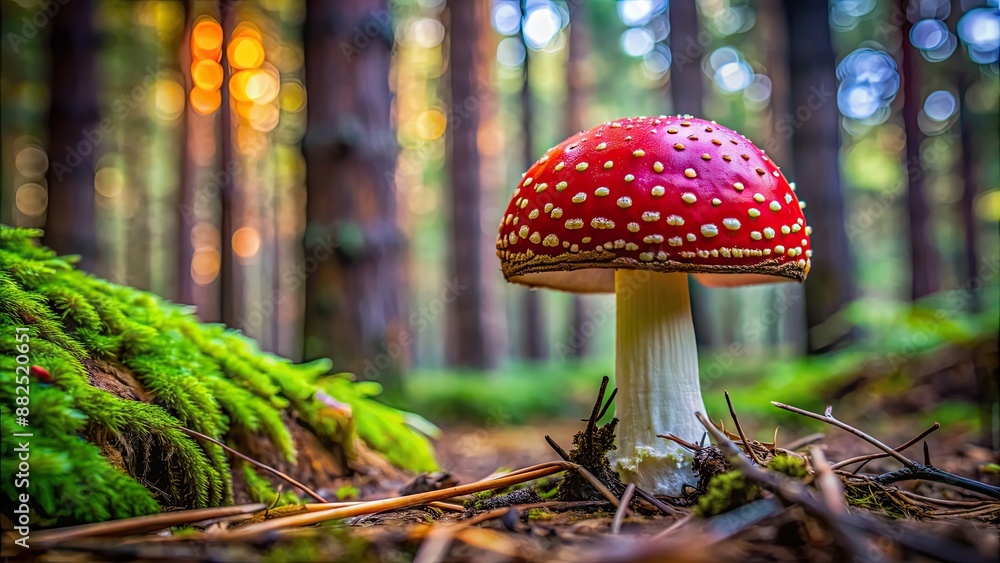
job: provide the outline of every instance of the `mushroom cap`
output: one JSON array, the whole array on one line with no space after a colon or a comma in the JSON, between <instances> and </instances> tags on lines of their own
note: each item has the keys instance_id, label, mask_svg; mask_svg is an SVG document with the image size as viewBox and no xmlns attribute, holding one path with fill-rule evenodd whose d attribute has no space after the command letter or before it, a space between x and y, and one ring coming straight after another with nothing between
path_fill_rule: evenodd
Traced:
<instances>
[{"instance_id":1,"label":"mushroom cap","mask_svg":"<svg viewBox=\"0 0 1000 563\"><path fill-rule=\"evenodd\" d=\"M711 122L684 115L618 119L579 133L552 148L530 167L518 184L498 229L497 252L506 279L513 283L578 292L614 292L614 269L627 269L692 273L706 286L737 286L788 280L803 281L811 267L810 232L794 190L774 162L742 135Z\"/></svg>"}]
</instances>

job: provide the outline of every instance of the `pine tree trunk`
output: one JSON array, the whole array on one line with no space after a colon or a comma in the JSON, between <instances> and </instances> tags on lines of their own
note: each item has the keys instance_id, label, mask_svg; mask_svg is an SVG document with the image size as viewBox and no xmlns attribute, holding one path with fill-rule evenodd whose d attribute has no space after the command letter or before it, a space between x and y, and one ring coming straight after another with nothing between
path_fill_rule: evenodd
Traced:
<instances>
[{"instance_id":1,"label":"pine tree trunk","mask_svg":"<svg viewBox=\"0 0 1000 563\"><path fill-rule=\"evenodd\" d=\"M109 127L100 127L95 66L98 38L92 21L95 1L90 0L75 0L59 7L50 23L50 52L51 56L48 155L50 164L47 176L48 192L48 211L45 227L45 244L62 254L77 254L81 256L80 267L90 271L98 264L95 213L94 162L104 137L112 133Z\"/></svg>"},{"instance_id":2,"label":"pine tree trunk","mask_svg":"<svg viewBox=\"0 0 1000 563\"><path fill-rule=\"evenodd\" d=\"M911 275L911 297L915 299L940 290L940 260L933 239L931 209L927 199L924 180L925 176L920 156L920 146L923 136L919 127L918 118L922 105L920 66L920 55L910 41L909 36L912 25L908 17L904 17L902 27L902 68L903 116L906 138L906 158L905 169L908 183L907 194L907 208L909 220L909 232ZM899 0L900 13L906 14L907 0Z\"/></svg>"},{"instance_id":3,"label":"pine tree trunk","mask_svg":"<svg viewBox=\"0 0 1000 563\"><path fill-rule=\"evenodd\" d=\"M405 241L397 223L395 176L396 141L390 120L392 98L388 84L392 30L387 0L360 0L352 2L307 1L304 36L308 122L303 147L307 168L307 221L303 271L283 274L305 277L306 292L304 354L307 359L328 355L335 361L335 369L352 371L367 379L376 379L388 387L396 387L407 356L411 336L402 322L403 306L401 279Z\"/></svg>"},{"instance_id":4,"label":"pine tree trunk","mask_svg":"<svg viewBox=\"0 0 1000 563\"><path fill-rule=\"evenodd\" d=\"M806 201L813 212L806 211L809 223L814 232L812 243L814 251L809 279L805 284L807 325L813 327L823 323L854 297L855 293L851 247L845 228L845 201L839 174L839 113L836 100L835 57L829 24L827 2L802 2L798 0L784 0L784 9L788 33L789 101L791 120L784 128L791 129L792 162L794 170L799 171L803 178L797 185L799 198ZM810 341L811 351L827 344Z\"/></svg>"},{"instance_id":5,"label":"pine tree trunk","mask_svg":"<svg viewBox=\"0 0 1000 563\"><path fill-rule=\"evenodd\" d=\"M481 180L478 149L479 109L479 94L476 83L477 67L482 64L476 42L479 21L487 13L481 0L455 0L449 3L450 21L448 26L450 101L452 108L452 120L448 124L449 145L447 166L450 178L451 198L450 221L449 278L455 285L454 298L448 309L447 359L451 365L479 369L493 369L497 362L497 351L489 334L485 271L482 263L487 257L482 228Z\"/></svg>"},{"instance_id":6,"label":"pine tree trunk","mask_svg":"<svg viewBox=\"0 0 1000 563\"><path fill-rule=\"evenodd\" d=\"M589 34L588 19L590 15L586 2L577 0L571 15L568 37L567 86L567 93L565 109L565 136L568 137L585 128L585 110L587 103L587 90L588 86L585 82L584 66L586 62ZM591 350L591 338L583 328L587 318L586 303L581 295L574 294L571 299L570 327L568 343L570 356L580 358L588 356Z\"/></svg>"},{"instance_id":7,"label":"pine tree trunk","mask_svg":"<svg viewBox=\"0 0 1000 563\"><path fill-rule=\"evenodd\" d=\"M670 33L669 38L672 60L669 83L673 112L679 114L688 114L702 118L704 89L702 66L702 58L706 47L699 42L699 19L696 1L676 1L669 4ZM691 302L692 318L698 346L708 346L713 345L711 311L709 305L708 290L689 277L689 291Z\"/></svg>"},{"instance_id":8,"label":"pine tree trunk","mask_svg":"<svg viewBox=\"0 0 1000 563\"><path fill-rule=\"evenodd\" d=\"M958 97L959 101L961 154L960 175L963 185L962 195L960 203L960 218L964 234L963 243L964 283L962 287L976 287L976 280L980 276L979 267L977 229L977 222L975 212L975 199L978 192L974 151L976 120L966 102L970 77L959 77ZM974 311L978 311L980 307L979 291L971 291L969 308Z\"/></svg>"},{"instance_id":9,"label":"pine tree trunk","mask_svg":"<svg viewBox=\"0 0 1000 563\"><path fill-rule=\"evenodd\" d=\"M548 356L548 346L543 313L542 309L543 303L540 292L524 288L522 305L523 309L521 336L522 336L522 353L525 358L531 360L545 360ZM523 84L520 97L522 125L522 141L524 168L525 171L535 162L536 158L533 141L534 131L532 124L534 113L534 107L530 83L530 55L525 44L526 54L523 66Z\"/></svg>"},{"instance_id":10,"label":"pine tree trunk","mask_svg":"<svg viewBox=\"0 0 1000 563\"><path fill-rule=\"evenodd\" d=\"M233 141L234 128L229 90L228 86L232 75L228 62L227 45L235 26L235 14L232 0L220 0L220 19L223 31L223 50L222 54L223 84L221 90L221 103L220 107L221 127L219 149L221 153L220 170L224 179L219 191L220 197L220 251L221 255L219 275L219 305L222 322L228 326L236 328L239 311L238 303L242 301L243 285L233 258L232 238L236 228L234 224L234 217L237 212L241 195L240 170L235 160Z\"/></svg>"}]
</instances>

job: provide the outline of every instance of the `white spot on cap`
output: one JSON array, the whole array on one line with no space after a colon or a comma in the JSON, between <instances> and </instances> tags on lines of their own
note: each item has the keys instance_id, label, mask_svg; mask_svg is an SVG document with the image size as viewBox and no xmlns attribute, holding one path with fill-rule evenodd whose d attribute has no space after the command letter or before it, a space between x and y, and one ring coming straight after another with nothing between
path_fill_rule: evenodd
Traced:
<instances>
[{"instance_id":1,"label":"white spot on cap","mask_svg":"<svg viewBox=\"0 0 1000 563\"><path fill-rule=\"evenodd\" d=\"M582 162L577 164L575 168L576 170L581 172L585 171L589 167L588 163L584 162Z\"/></svg>"},{"instance_id":2,"label":"white spot on cap","mask_svg":"<svg viewBox=\"0 0 1000 563\"><path fill-rule=\"evenodd\" d=\"M685 238L690 242L692 242L696 241L696 235L693 233L688 233Z\"/></svg>"},{"instance_id":3,"label":"white spot on cap","mask_svg":"<svg viewBox=\"0 0 1000 563\"><path fill-rule=\"evenodd\" d=\"M667 225L678 226L682 226L684 223L684 219L677 215L671 215L666 218Z\"/></svg>"},{"instance_id":4,"label":"white spot on cap","mask_svg":"<svg viewBox=\"0 0 1000 563\"><path fill-rule=\"evenodd\" d=\"M754 208L749 208L748 211L748 215L753 218L759 217L760 216L760 212L758 209Z\"/></svg>"},{"instance_id":5,"label":"white spot on cap","mask_svg":"<svg viewBox=\"0 0 1000 563\"><path fill-rule=\"evenodd\" d=\"M565 223L565 228L569 230L573 230L580 229L584 226L583 219L568 219Z\"/></svg>"},{"instance_id":6,"label":"white spot on cap","mask_svg":"<svg viewBox=\"0 0 1000 563\"><path fill-rule=\"evenodd\" d=\"M596 146L595 149L598 150L603 150L607 147L607 143L603 142L602 142Z\"/></svg>"},{"instance_id":7,"label":"white spot on cap","mask_svg":"<svg viewBox=\"0 0 1000 563\"><path fill-rule=\"evenodd\" d=\"M733 185L734 189L738 191L742 191L745 189L743 184L740 182L735 182Z\"/></svg>"},{"instance_id":8,"label":"white spot on cap","mask_svg":"<svg viewBox=\"0 0 1000 563\"><path fill-rule=\"evenodd\" d=\"M651 190L651 195L654 197L660 197L664 195L665 193L665 188L662 186L656 185L658 186L654 186Z\"/></svg>"},{"instance_id":9,"label":"white spot on cap","mask_svg":"<svg viewBox=\"0 0 1000 563\"><path fill-rule=\"evenodd\" d=\"M624 179L627 182L631 182L635 179L633 174L627 174Z\"/></svg>"},{"instance_id":10,"label":"white spot on cap","mask_svg":"<svg viewBox=\"0 0 1000 563\"><path fill-rule=\"evenodd\" d=\"M611 169L613 166L613 161L609 160L604 163L604 168L607 169Z\"/></svg>"},{"instance_id":11,"label":"white spot on cap","mask_svg":"<svg viewBox=\"0 0 1000 563\"><path fill-rule=\"evenodd\" d=\"M582 203L586 201L587 197L586 193L582 192L578 193L572 197L572 202L575 203Z\"/></svg>"},{"instance_id":12,"label":"white spot on cap","mask_svg":"<svg viewBox=\"0 0 1000 563\"><path fill-rule=\"evenodd\" d=\"M754 201L755 201L759 203L763 203L765 201L765 197L761 194L756 192L753 196Z\"/></svg>"},{"instance_id":13,"label":"white spot on cap","mask_svg":"<svg viewBox=\"0 0 1000 563\"><path fill-rule=\"evenodd\" d=\"M565 162L559 162L554 168L555 171L559 171L563 169L565 166Z\"/></svg>"},{"instance_id":14,"label":"white spot on cap","mask_svg":"<svg viewBox=\"0 0 1000 563\"><path fill-rule=\"evenodd\" d=\"M639 231L640 227L639 223L635 222L631 222L627 224L627 229L631 232L635 233Z\"/></svg>"},{"instance_id":15,"label":"white spot on cap","mask_svg":"<svg viewBox=\"0 0 1000 563\"><path fill-rule=\"evenodd\" d=\"M759 231L751 231L750 235L753 240L760 240L763 238L761 232Z\"/></svg>"},{"instance_id":16,"label":"white spot on cap","mask_svg":"<svg viewBox=\"0 0 1000 563\"><path fill-rule=\"evenodd\" d=\"M622 196L617 201L617 205L621 208L625 209L631 207L632 201L628 196Z\"/></svg>"},{"instance_id":17,"label":"white spot on cap","mask_svg":"<svg viewBox=\"0 0 1000 563\"><path fill-rule=\"evenodd\" d=\"M594 194L596 196L600 197L604 197L610 194L610 190L606 187L600 187L595 189Z\"/></svg>"},{"instance_id":18,"label":"white spot on cap","mask_svg":"<svg viewBox=\"0 0 1000 563\"><path fill-rule=\"evenodd\" d=\"M532 177L527 177L524 181L522 185L523 187L527 187L528 186L532 183L533 179Z\"/></svg>"},{"instance_id":19,"label":"white spot on cap","mask_svg":"<svg viewBox=\"0 0 1000 563\"><path fill-rule=\"evenodd\" d=\"M740 220L733 218L725 218L722 222L725 227L730 230L738 230L741 226Z\"/></svg>"},{"instance_id":20,"label":"white spot on cap","mask_svg":"<svg viewBox=\"0 0 1000 563\"><path fill-rule=\"evenodd\" d=\"M697 177L697 174L695 170L691 168L687 168L684 172L685 177L692 179Z\"/></svg>"},{"instance_id":21,"label":"white spot on cap","mask_svg":"<svg viewBox=\"0 0 1000 563\"><path fill-rule=\"evenodd\" d=\"M650 222L655 222L659 221L660 217L660 213L653 211L647 211L642 213L642 217L643 221Z\"/></svg>"},{"instance_id":22,"label":"white spot on cap","mask_svg":"<svg viewBox=\"0 0 1000 563\"><path fill-rule=\"evenodd\" d=\"M680 246L684 243L682 238L678 236L673 236L675 237L672 237L667 241L670 246L674 246L675 247Z\"/></svg>"},{"instance_id":23,"label":"white spot on cap","mask_svg":"<svg viewBox=\"0 0 1000 563\"><path fill-rule=\"evenodd\" d=\"M561 182L557 183L555 187L557 191L563 191L568 185L569 184L565 181L559 181Z\"/></svg>"},{"instance_id":24,"label":"white spot on cap","mask_svg":"<svg viewBox=\"0 0 1000 563\"><path fill-rule=\"evenodd\" d=\"M687 193L682 194L681 199L688 204L692 204L696 202L697 198L694 193L689 192L685 192Z\"/></svg>"},{"instance_id":25,"label":"white spot on cap","mask_svg":"<svg viewBox=\"0 0 1000 563\"><path fill-rule=\"evenodd\" d=\"M634 151L633 154L636 157L641 157L645 155L645 153L642 149L638 149Z\"/></svg>"},{"instance_id":26,"label":"white spot on cap","mask_svg":"<svg viewBox=\"0 0 1000 563\"><path fill-rule=\"evenodd\" d=\"M769 209L773 212L777 212L781 210L781 206L779 202L777 201L772 201L769 205Z\"/></svg>"},{"instance_id":27,"label":"white spot on cap","mask_svg":"<svg viewBox=\"0 0 1000 563\"><path fill-rule=\"evenodd\" d=\"M654 163L653 168L655 172L660 173L663 171L664 167L662 163L658 161Z\"/></svg>"},{"instance_id":28,"label":"white spot on cap","mask_svg":"<svg viewBox=\"0 0 1000 563\"><path fill-rule=\"evenodd\" d=\"M702 225L700 230L702 235L708 238L714 237L718 234L718 230L716 225L712 224L705 224L707 225Z\"/></svg>"}]
</instances>

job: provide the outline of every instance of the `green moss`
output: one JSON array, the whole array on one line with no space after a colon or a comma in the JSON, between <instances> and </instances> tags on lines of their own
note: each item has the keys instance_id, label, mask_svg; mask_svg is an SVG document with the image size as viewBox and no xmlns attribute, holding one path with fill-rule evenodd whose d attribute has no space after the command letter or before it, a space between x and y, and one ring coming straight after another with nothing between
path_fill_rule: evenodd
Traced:
<instances>
[{"instance_id":1,"label":"green moss","mask_svg":"<svg viewBox=\"0 0 1000 563\"><path fill-rule=\"evenodd\" d=\"M176 427L183 426L223 441L232 430L262 435L287 460L294 463L296 452L286 421L288 409L324 442L340 444L351 457L357 437L401 467L422 471L436 468L429 442L407 424L411 415L374 401L379 388L354 382L349 376L325 376L333 366L326 360L301 365L261 352L253 341L223 326L199 323L190 308L172 304L152 294L91 277L33 241L41 232L0 226L0 424L5 437L17 432L31 432L30 504L34 521L42 526L107 520L157 512L161 506L200 507L232 503L233 495L230 462L222 447L195 441ZM13 487L17 470L14 440L5 439L0 446L0 492L11 502L23 490ZM111 392L94 380L102 377L132 393L113 373L120 371L134 377L153 401L144 403L127 394ZM246 481L251 498L281 500L263 478L249 469ZM30 384L29 427L17 425L17 388ZM328 408L316 395L321 391L351 408L347 412ZM24 373L27 366L43 366L51 375L51 383ZM18 361L25 348L15 329L23 327L28 338L28 353Z\"/></svg>"},{"instance_id":2,"label":"green moss","mask_svg":"<svg viewBox=\"0 0 1000 563\"><path fill-rule=\"evenodd\" d=\"M756 485L748 483L744 475L739 471L733 471L713 476L709 481L707 491L699 497L694 509L694 513L702 517L709 517L718 515L748 503L759 498L760 490Z\"/></svg>"},{"instance_id":3,"label":"green moss","mask_svg":"<svg viewBox=\"0 0 1000 563\"><path fill-rule=\"evenodd\" d=\"M800 479L806 477L809 473L804 461L801 457L788 455L776 455L767 466L768 469L781 473L793 478Z\"/></svg>"},{"instance_id":4,"label":"green moss","mask_svg":"<svg viewBox=\"0 0 1000 563\"><path fill-rule=\"evenodd\" d=\"M527 514L527 518L529 521L552 520L556 515L544 508L533 508L528 510Z\"/></svg>"}]
</instances>

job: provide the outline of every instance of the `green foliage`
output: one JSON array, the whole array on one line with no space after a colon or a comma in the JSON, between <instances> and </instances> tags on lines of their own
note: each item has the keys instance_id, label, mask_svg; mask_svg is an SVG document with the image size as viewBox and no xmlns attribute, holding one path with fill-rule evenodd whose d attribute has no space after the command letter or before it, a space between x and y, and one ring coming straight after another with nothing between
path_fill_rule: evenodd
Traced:
<instances>
[{"instance_id":1,"label":"green foliage","mask_svg":"<svg viewBox=\"0 0 1000 563\"><path fill-rule=\"evenodd\" d=\"M713 476L709 481L707 491L699 497L697 503L693 509L694 513L702 517L709 517L718 515L756 500L760 495L760 490L756 485L749 483L745 477L740 471L737 470Z\"/></svg>"},{"instance_id":2,"label":"green foliage","mask_svg":"<svg viewBox=\"0 0 1000 563\"><path fill-rule=\"evenodd\" d=\"M301 504L299 497L294 492L288 491L280 493L275 490L267 479L260 476L254 468L249 464L244 462L242 466L243 474L248 494L252 501L265 504L272 508L280 506L293 505L297 505Z\"/></svg>"},{"instance_id":3,"label":"green foliage","mask_svg":"<svg viewBox=\"0 0 1000 563\"><path fill-rule=\"evenodd\" d=\"M216 445L197 442L176 427L183 426L220 440L233 431L263 434L288 461L295 461L295 447L281 413L290 408L319 439L342 445L350 456L357 436L400 466L420 471L435 469L431 448L424 437L407 425L408 414L374 401L377 390L343 377L320 378L332 367L327 360L300 365L261 352L253 341L225 327L198 323L190 309L167 302L154 295L93 278L33 242L39 231L0 227L0 412L4 437L19 431L30 432L30 494L34 520L44 525L98 521L156 512L160 505L202 507L232 502L231 470L225 452ZM1 447L0 487L6 499L17 499L15 442L5 439ZM247 467L245 480L251 496L263 501L278 498L265 479ZM17 427L16 402L30 387L29 427ZM134 376L152 402L136 401L135 390L118 379L117 372ZM321 390L337 401L351 406L349 412L328 408L316 396ZM51 373L51 382L42 382L26 368L37 365ZM26 327L27 347L16 331L18 327Z\"/></svg>"}]
</instances>

